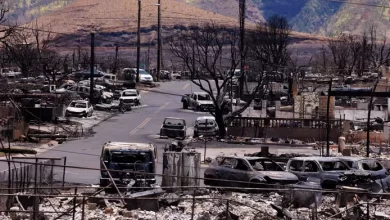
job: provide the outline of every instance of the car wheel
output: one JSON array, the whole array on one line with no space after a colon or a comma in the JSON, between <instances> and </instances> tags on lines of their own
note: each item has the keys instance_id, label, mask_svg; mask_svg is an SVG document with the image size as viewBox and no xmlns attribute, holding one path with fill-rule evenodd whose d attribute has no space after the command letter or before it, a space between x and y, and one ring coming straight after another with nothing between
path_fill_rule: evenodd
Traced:
<instances>
[{"instance_id":1,"label":"car wheel","mask_svg":"<svg viewBox=\"0 0 390 220\"><path fill-rule=\"evenodd\" d=\"M194 133L193 137L196 138L199 136L198 132L194 131Z\"/></svg>"},{"instance_id":2,"label":"car wheel","mask_svg":"<svg viewBox=\"0 0 390 220\"><path fill-rule=\"evenodd\" d=\"M196 106L195 110L196 112L200 112L200 107L198 106Z\"/></svg>"},{"instance_id":3,"label":"car wheel","mask_svg":"<svg viewBox=\"0 0 390 220\"><path fill-rule=\"evenodd\" d=\"M205 178L204 180L204 184L206 185L213 186L217 186L217 181L214 181L214 179L217 179L213 176L207 175L203 178Z\"/></svg>"},{"instance_id":4,"label":"car wheel","mask_svg":"<svg viewBox=\"0 0 390 220\"><path fill-rule=\"evenodd\" d=\"M183 102L183 109L188 109L188 103L187 102Z\"/></svg>"}]
</instances>

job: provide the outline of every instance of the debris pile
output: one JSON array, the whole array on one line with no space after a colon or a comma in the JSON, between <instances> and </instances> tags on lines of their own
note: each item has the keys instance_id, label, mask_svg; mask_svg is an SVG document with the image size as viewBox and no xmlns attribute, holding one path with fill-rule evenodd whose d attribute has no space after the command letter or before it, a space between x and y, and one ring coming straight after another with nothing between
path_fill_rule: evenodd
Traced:
<instances>
[{"instance_id":1,"label":"debris pile","mask_svg":"<svg viewBox=\"0 0 390 220\"><path fill-rule=\"evenodd\" d=\"M73 207L76 207L74 214L75 219L97 219L108 219L112 220L131 219L149 219L168 220L179 219L188 220L192 219L203 220L216 219L214 220L231 219L311 219L312 216L316 215L318 219L356 219L366 217L367 211L367 202L371 203L369 211L370 217L374 219L390 219L390 211L387 207L390 205L390 201L377 198L370 198L350 193L323 194L315 199L310 199L311 202L298 204L295 202L298 200L302 201L302 198L296 195L306 196L298 193L292 198L290 194L273 192L257 194L230 192L222 192L204 190L199 192L176 193L174 197L172 193L161 195L159 199L160 208L156 211L144 210L139 209L133 210L128 210L124 204L112 202L110 199L101 199L97 197L90 198L86 197L85 201L85 205L82 205L83 199L80 197L73 198L70 194L69 197L53 198L44 198L39 206L39 216L45 215L45 219L53 219L60 216L60 219L73 219ZM30 213L17 211L32 211L31 207L26 208L15 205L8 216L0 216L0 219L22 219L29 218ZM286 196L289 196L290 201L286 203ZM104 193L101 196L107 197ZM321 194L316 191L315 194Z\"/></svg>"}]
</instances>

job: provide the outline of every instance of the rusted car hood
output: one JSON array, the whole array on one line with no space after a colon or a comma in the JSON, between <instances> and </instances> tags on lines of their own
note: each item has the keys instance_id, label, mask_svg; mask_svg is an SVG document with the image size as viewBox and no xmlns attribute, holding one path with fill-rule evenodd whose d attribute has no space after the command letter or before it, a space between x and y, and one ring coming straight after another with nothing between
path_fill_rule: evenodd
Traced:
<instances>
[{"instance_id":1,"label":"rusted car hood","mask_svg":"<svg viewBox=\"0 0 390 220\"><path fill-rule=\"evenodd\" d=\"M274 180L297 180L298 182L298 177L294 174L284 171L256 171L257 174L259 174L264 177L267 177Z\"/></svg>"}]
</instances>

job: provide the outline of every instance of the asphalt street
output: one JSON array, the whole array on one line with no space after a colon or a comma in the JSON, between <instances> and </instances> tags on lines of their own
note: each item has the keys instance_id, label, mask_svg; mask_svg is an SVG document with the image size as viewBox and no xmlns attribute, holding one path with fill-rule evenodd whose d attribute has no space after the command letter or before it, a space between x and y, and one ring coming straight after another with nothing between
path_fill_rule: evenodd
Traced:
<instances>
[{"instance_id":1,"label":"asphalt street","mask_svg":"<svg viewBox=\"0 0 390 220\"><path fill-rule=\"evenodd\" d=\"M45 158L61 158L66 157L66 165L87 168L100 168L100 155L103 144L109 141L121 142L152 143L158 147L157 170L157 174L162 174L162 160L165 145L172 143L174 139L160 139L158 134L163 121L167 117L176 117L185 119L188 127L193 127L196 118L206 114L189 110L182 109L181 99L182 95L198 91L202 91L197 86L188 81L162 82L159 87L141 91L141 103L146 107L139 108L123 114L119 114L101 123L93 128L93 135L80 139L66 142L48 150L38 155L38 157ZM83 169L67 168L65 174L65 181L70 183L95 184L99 183L100 172ZM213 157L222 152L234 154L254 153L251 151L259 151L255 147L243 148L238 145L231 146L225 143L217 143L214 150L209 150L207 156ZM55 178L62 181L63 172L63 168L55 168ZM192 144L201 153L203 159L203 143ZM7 164L4 162L0 164L0 171L7 170ZM157 183L161 183L161 177L157 177ZM191 131L186 133L191 136ZM58 163L63 165L63 160ZM201 169L202 176L204 169ZM304 152L308 149L302 149Z\"/></svg>"},{"instance_id":2,"label":"asphalt street","mask_svg":"<svg viewBox=\"0 0 390 220\"><path fill-rule=\"evenodd\" d=\"M133 111L118 115L107 120L94 127L94 133L92 136L77 140L66 142L39 155L39 157L66 157L68 166L100 168L99 160L103 144L109 141L137 142L144 143L155 143L158 147L158 160L157 173L162 174L162 157L163 147L174 140L159 139L157 134L165 117L177 117L185 119L189 127L193 126L195 119L201 115L191 111L182 109L181 96L192 91L200 91L199 88L188 81L173 81L171 82L163 82L160 86L149 91L141 91L141 103L147 107L132 110ZM98 184L100 173L95 171L76 169L67 169L65 182L92 184ZM62 178L62 169L59 168L55 171L57 180ZM0 170L8 169L5 162L0 165Z\"/></svg>"}]
</instances>

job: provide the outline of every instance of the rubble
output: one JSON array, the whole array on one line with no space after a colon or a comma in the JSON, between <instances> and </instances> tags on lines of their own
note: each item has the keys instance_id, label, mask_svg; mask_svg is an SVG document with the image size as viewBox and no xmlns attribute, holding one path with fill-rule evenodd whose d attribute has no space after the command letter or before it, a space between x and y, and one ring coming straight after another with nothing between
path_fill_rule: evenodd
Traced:
<instances>
[{"instance_id":1,"label":"rubble","mask_svg":"<svg viewBox=\"0 0 390 220\"><path fill-rule=\"evenodd\" d=\"M339 218L352 219L355 217L364 217L366 214L366 202L371 202L370 214L371 218L380 219L389 219L390 211L387 207L390 203L386 200L371 199L364 202L362 198L354 196L349 205L345 207L338 207L334 194L328 193L316 198L314 206L297 208L293 206L283 204L283 198L290 194L272 192L259 194L241 193L229 192L223 193L216 191L208 191L208 193L195 194L190 192L186 193L169 193L159 196L160 204L160 208L155 211L149 211L138 209L130 210L113 202L107 206L102 202L93 203L87 201L85 205L77 206L75 212L75 219L81 220L84 207L84 219L107 219L111 220L132 219L182 220L191 220L193 212L193 219L202 220L245 219L243 220L262 219L311 219L311 216L317 213L317 219L335 219ZM62 213L73 209L73 197L60 198L48 198L39 207L40 213L44 214L46 219L54 219L59 216L55 212ZM27 218L29 214L23 212L17 213L21 209L14 206L8 216L0 216L0 219L20 219ZM69 215L64 215L60 219L68 220L72 219L72 210ZM94 197L94 201L100 197ZM349 209L354 206L357 208Z\"/></svg>"}]
</instances>

